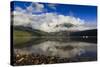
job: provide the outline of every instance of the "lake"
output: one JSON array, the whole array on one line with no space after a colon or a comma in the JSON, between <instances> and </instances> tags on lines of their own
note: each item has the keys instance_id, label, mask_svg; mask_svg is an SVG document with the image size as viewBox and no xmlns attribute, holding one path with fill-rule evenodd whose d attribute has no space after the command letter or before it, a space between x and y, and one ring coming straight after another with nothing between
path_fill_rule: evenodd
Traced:
<instances>
[{"instance_id":1,"label":"lake","mask_svg":"<svg viewBox=\"0 0 100 67\"><path fill-rule=\"evenodd\" d=\"M30 55L34 56L32 55L39 55L39 58L41 58L41 56L50 57L54 57L58 58L57 60L63 59L65 60L60 62L62 63L71 62L79 62L83 61L81 62L86 61L93 61L97 60L97 44L98 43L94 42L96 37L88 38L80 38L82 37L78 38L73 38L75 37L69 38L57 38L59 37L55 38L51 37L52 38L46 38L42 37L44 38L31 38L33 39L29 42L22 44L24 45L18 46L14 46L14 53L16 56L19 55L21 56L28 55L26 56ZM32 63L30 63L26 61L25 61L26 63L24 64L32 64ZM23 61L23 64L19 64L19 65L23 65L24 63ZM53 62L56 63L58 62ZM34 64L36 63L33 63L33 65ZM28 58L27 60L29 60ZM16 64L17 66L17 63Z\"/></svg>"}]
</instances>

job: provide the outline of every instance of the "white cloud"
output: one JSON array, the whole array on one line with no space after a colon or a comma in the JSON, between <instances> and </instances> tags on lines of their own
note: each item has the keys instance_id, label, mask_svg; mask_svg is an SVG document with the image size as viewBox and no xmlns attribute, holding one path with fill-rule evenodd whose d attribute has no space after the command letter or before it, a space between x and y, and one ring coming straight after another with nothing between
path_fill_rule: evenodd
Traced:
<instances>
[{"instance_id":1,"label":"white cloud","mask_svg":"<svg viewBox=\"0 0 100 67\"><path fill-rule=\"evenodd\" d=\"M44 13L36 15L37 14L33 14L33 12L39 12L43 11L44 5L42 4L37 3L33 3L29 6L25 8L27 9L23 9L19 7L14 8L17 10L13 11L12 15L13 14L14 15L13 20L14 25L20 25L27 26L31 25L29 26L35 29L41 30L47 32L55 32L65 30L63 31L72 30L70 31L78 30L82 30L91 29L95 27L86 25L86 22L83 20L82 19L71 16L57 15L59 14L51 13Z\"/></svg>"},{"instance_id":2,"label":"white cloud","mask_svg":"<svg viewBox=\"0 0 100 67\"><path fill-rule=\"evenodd\" d=\"M35 3L35 8L37 12L41 11L39 12L43 11L44 5L42 4Z\"/></svg>"},{"instance_id":3,"label":"white cloud","mask_svg":"<svg viewBox=\"0 0 100 67\"><path fill-rule=\"evenodd\" d=\"M34 13L43 12L44 10L44 5L42 4L37 3L33 3L27 7L26 10L26 11L30 13Z\"/></svg>"},{"instance_id":4,"label":"white cloud","mask_svg":"<svg viewBox=\"0 0 100 67\"><path fill-rule=\"evenodd\" d=\"M18 7L16 7L15 10L20 12L20 11L24 10L22 8Z\"/></svg>"},{"instance_id":5,"label":"white cloud","mask_svg":"<svg viewBox=\"0 0 100 67\"><path fill-rule=\"evenodd\" d=\"M16 25L26 25L32 22L31 18L33 18L29 15L21 12L14 11L13 14L14 18L13 16L13 24Z\"/></svg>"},{"instance_id":6,"label":"white cloud","mask_svg":"<svg viewBox=\"0 0 100 67\"><path fill-rule=\"evenodd\" d=\"M15 7L15 11L25 13L31 14L34 13L38 13L46 11L44 9L44 5L39 3L32 3L28 6L23 5L27 8L26 9L22 9L22 8L17 6Z\"/></svg>"},{"instance_id":7,"label":"white cloud","mask_svg":"<svg viewBox=\"0 0 100 67\"><path fill-rule=\"evenodd\" d=\"M55 4L48 4L48 5L51 9L56 10Z\"/></svg>"},{"instance_id":8,"label":"white cloud","mask_svg":"<svg viewBox=\"0 0 100 67\"><path fill-rule=\"evenodd\" d=\"M15 9L16 12L25 13L27 11L23 9L22 8L17 6Z\"/></svg>"},{"instance_id":9,"label":"white cloud","mask_svg":"<svg viewBox=\"0 0 100 67\"><path fill-rule=\"evenodd\" d=\"M27 11L31 13L32 13L34 9L32 5L32 4L26 8Z\"/></svg>"}]
</instances>

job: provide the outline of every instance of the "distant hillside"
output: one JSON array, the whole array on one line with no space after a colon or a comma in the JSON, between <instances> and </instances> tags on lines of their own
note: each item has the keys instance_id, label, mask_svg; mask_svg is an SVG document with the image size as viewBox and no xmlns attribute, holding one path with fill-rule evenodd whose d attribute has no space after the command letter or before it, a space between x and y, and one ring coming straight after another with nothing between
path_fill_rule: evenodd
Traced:
<instances>
[{"instance_id":1,"label":"distant hillside","mask_svg":"<svg viewBox=\"0 0 100 67\"><path fill-rule=\"evenodd\" d=\"M51 36L55 37L60 36L68 36L70 34L66 31L54 32L50 32L50 33L39 30L35 29L33 29L30 27L18 26L13 26L13 30L17 30L26 31L32 33L34 34L32 35L39 36L48 36L46 37Z\"/></svg>"},{"instance_id":2,"label":"distant hillside","mask_svg":"<svg viewBox=\"0 0 100 67\"><path fill-rule=\"evenodd\" d=\"M72 40L81 41L85 42L83 41L88 42L97 43L97 29L93 29L91 30L81 31L75 32L71 32L70 35Z\"/></svg>"},{"instance_id":3,"label":"distant hillside","mask_svg":"<svg viewBox=\"0 0 100 67\"><path fill-rule=\"evenodd\" d=\"M25 31L29 32L33 34L33 36L40 36L48 34L47 33L39 30L33 29L30 27L18 26L13 26L13 30L18 30Z\"/></svg>"},{"instance_id":4,"label":"distant hillside","mask_svg":"<svg viewBox=\"0 0 100 67\"><path fill-rule=\"evenodd\" d=\"M15 30L19 30L26 31L32 33L34 34L32 35L45 36L65 36L63 37L67 36L65 37L72 36L97 36L97 29L88 30L82 31L72 32L66 31L54 32L50 32L50 33L39 30L33 29L31 27L17 26L13 26L14 31Z\"/></svg>"},{"instance_id":5,"label":"distant hillside","mask_svg":"<svg viewBox=\"0 0 100 67\"><path fill-rule=\"evenodd\" d=\"M76 32L72 32L71 31L70 36L97 36L97 29L92 29L92 30L80 31Z\"/></svg>"}]
</instances>

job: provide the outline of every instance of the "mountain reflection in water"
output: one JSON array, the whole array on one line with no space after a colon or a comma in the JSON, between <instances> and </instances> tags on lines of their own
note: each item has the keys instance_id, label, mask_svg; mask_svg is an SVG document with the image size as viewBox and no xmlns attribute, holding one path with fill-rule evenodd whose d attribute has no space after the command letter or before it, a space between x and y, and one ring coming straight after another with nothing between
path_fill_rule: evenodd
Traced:
<instances>
[{"instance_id":1,"label":"mountain reflection in water","mask_svg":"<svg viewBox=\"0 0 100 67\"><path fill-rule=\"evenodd\" d=\"M81 41L77 40L79 41L76 41L72 39L68 40L65 38L53 39L55 38L46 39L48 38L33 38L31 42L26 43L24 46L20 47L21 46L16 46L14 49L14 53L17 54L17 53L20 54L24 55L35 54L49 56L53 56L63 58L70 58L77 57L82 56L80 57L85 56L95 58L96 58L97 50L97 44L95 43Z\"/></svg>"}]
</instances>

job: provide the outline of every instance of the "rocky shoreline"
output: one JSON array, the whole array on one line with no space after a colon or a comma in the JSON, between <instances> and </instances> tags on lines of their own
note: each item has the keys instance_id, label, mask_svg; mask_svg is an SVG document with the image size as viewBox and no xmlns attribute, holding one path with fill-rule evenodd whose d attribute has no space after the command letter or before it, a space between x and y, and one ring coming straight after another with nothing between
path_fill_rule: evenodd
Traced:
<instances>
[{"instance_id":1,"label":"rocky shoreline","mask_svg":"<svg viewBox=\"0 0 100 67\"><path fill-rule=\"evenodd\" d=\"M17 55L14 55L13 59L14 57L13 64L13 65L17 66L15 65L19 66L24 65L35 65L44 64L48 64L61 63L65 63L68 62L66 63L73 62L77 62L90 61L94 61L97 59L87 58L76 58L78 59L72 58L63 58L52 56L38 55L37 54L25 55L15 54Z\"/></svg>"}]
</instances>

